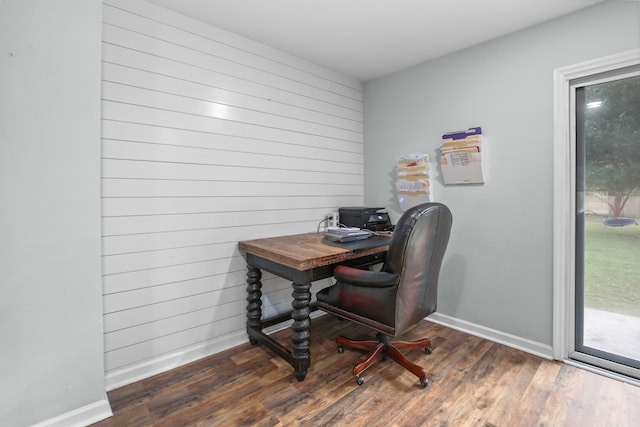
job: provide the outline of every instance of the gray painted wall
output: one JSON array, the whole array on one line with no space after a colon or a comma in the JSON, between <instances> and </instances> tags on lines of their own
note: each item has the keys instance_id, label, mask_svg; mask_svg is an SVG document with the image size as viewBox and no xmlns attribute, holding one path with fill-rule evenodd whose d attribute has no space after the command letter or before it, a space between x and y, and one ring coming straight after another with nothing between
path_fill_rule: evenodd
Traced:
<instances>
[{"instance_id":1,"label":"gray painted wall","mask_svg":"<svg viewBox=\"0 0 640 427\"><path fill-rule=\"evenodd\" d=\"M393 159L408 152L421 151L431 155L434 176L433 183L435 200L446 203L453 210L454 222L450 244L441 275L438 312L461 320L547 345L552 344L552 262L553 166L553 69L640 47L639 3L614 1L605 3L365 84L365 199L368 206L387 206L396 220L400 213L394 190L395 172ZM444 186L436 162L442 133L481 125L489 143L488 180L483 186Z\"/></svg>"},{"instance_id":2,"label":"gray painted wall","mask_svg":"<svg viewBox=\"0 0 640 427\"><path fill-rule=\"evenodd\" d=\"M21 426L36 423L105 399L103 357L100 245L100 132L101 0L3 0L0 4L0 178L0 237L0 426Z\"/></svg>"}]
</instances>

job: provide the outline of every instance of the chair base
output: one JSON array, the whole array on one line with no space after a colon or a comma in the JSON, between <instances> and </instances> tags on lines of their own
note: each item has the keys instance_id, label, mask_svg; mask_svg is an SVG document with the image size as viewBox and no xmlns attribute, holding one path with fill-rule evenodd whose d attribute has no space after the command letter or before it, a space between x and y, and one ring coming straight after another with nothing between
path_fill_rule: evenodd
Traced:
<instances>
[{"instance_id":1,"label":"chair base","mask_svg":"<svg viewBox=\"0 0 640 427\"><path fill-rule=\"evenodd\" d=\"M431 342L427 339L423 339L415 341L392 341L388 335L377 333L377 340L354 340L341 336L337 338L338 352L342 353L344 347L352 348L369 352L365 360L357 364L353 368L353 374L356 380L359 385L365 383L361 373L380 360L385 360L389 357L418 377L423 388L427 388L428 382L425 370L421 367L408 360L401 352L416 349L421 349L430 354L431 352Z\"/></svg>"}]
</instances>

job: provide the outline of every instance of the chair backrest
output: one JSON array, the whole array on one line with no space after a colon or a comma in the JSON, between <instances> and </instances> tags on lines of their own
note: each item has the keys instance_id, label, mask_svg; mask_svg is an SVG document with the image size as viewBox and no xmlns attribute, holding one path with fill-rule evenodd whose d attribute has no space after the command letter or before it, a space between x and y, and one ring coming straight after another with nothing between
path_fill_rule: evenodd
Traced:
<instances>
[{"instance_id":1,"label":"chair backrest","mask_svg":"<svg viewBox=\"0 0 640 427\"><path fill-rule=\"evenodd\" d=\"M448 242L452 223L452 216L448 207L440 203L426 203L408 209L401 217L396 224L382 271L400 274L399 284L396 295L395 318L395 325L396 335L401 333L436 310L438 280L442 262Z\"/></svg>"}]
</instances>

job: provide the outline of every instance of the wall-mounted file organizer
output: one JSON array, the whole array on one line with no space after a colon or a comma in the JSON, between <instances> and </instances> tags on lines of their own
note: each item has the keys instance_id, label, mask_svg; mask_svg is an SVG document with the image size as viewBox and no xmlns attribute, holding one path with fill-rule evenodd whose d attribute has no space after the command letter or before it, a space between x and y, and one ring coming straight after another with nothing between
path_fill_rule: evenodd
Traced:
<instances>
[{"instance_id":1,"label":"wall-mounted file organizer","mask_svg":"<svg viewBox=\"0 0 640 427\"><path fill-rule=\"evenodd\" d=\"M481 184L485 183L486 176L485 172L486 154L486 141L479 126L462 131L458 131L446 133L442 136L443 140L441 150L440 164L445 185L446 184Z\"/></svg>"},{"instance_id":2,"label":"wall-mounted file organizer","mask_svg":"<svg viewBox=\"0 0 640 427\"><path fill-rule=\"evenodd\" d=\"M429 170L429 155L421 153L411 153L397 159L396 166L396 176L397 174L396 186L397 194L400 207L403 211L418 204L432 201Z\"/></svg>"}]
</instances>

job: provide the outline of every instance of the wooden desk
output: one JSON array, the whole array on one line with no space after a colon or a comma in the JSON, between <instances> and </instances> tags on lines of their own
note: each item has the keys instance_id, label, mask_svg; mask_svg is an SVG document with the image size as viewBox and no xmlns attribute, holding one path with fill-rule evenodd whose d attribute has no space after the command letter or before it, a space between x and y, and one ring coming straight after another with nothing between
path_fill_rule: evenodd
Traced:
<instances>
[{"instance_id":1,"label":"wooden desk","mask_svg":"<svg viewBox=\"0 0 640 427\"><path fill-rule=\"evenodd\" d=\"M248 266L247 279L247 333L252 344L262 343L268 347L293 366L296 379L303 381L310 365L310 311L316 307L310 306L311 294L311 282L332 276L334 267L339 263L354 266L366 266L384 261L389 241L389 237L374 237L367 239L369 248L354 250L343 247L331 246L321 242L324 236L321 232L260 239L239 242L239 250L245 254ZM263 320L262 313L261 269L292 281L292 312ZM263 332L264 328L289 320L294 319L292 324L291 349L285 347Z\"/></svg>"}]
</instances>

